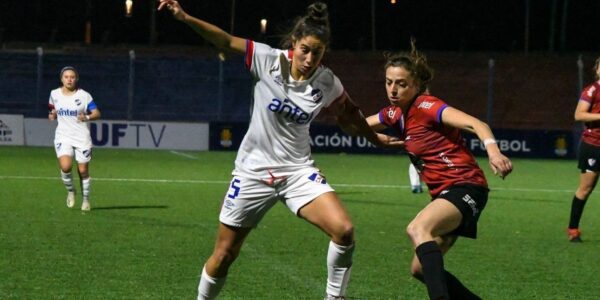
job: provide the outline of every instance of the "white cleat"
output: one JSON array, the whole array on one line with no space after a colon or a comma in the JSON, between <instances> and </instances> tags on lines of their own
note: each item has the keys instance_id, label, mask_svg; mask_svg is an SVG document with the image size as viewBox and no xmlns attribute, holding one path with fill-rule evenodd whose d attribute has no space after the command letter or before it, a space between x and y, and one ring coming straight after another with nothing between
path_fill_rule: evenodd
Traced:
<instances>
[{"instance_id":1,"label":"white cleat","mask_svg":"<svg viewBox=\"0 0 600 300\"><path fill-rule=\"evenodd\" d=\"M75 204L75 191L69 191L67 196L66 203L67 207L69 208L73 208Z\"/></svg>"},{"instance_id":2,"label":"white cleat","mask_svg":"<svg viewBox=\"0 0 600 300\"><path fill-rule=\"evenodd\" d=\"M82 202L81 210L84 211L90 211L91 209L91 207L89 201L86 201Z\"/></svg>"}]
</instances>

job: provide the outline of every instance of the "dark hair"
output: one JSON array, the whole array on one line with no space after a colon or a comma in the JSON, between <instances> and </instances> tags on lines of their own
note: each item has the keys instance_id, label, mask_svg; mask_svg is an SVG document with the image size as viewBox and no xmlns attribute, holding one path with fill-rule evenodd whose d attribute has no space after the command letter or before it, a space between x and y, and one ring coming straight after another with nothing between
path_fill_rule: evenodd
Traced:
<instances>
[{"instance_id":1,"label":"dark hair","mask_svg":"<svg viewBox=\"0 0 600 300\"><path fill-rule=\"evenodd\" d=\"M411 37L411 50L409 53L405 52L396 53L390 52L385 52L384 56L386 60L384 67L384 71L391 67L404 67L416 81L419 86L419 94L424 93L427 89L428 84L432 81L435 72L428 65L426 56L417 51L415 44L415 39Z\"/></svg>"},{"instance_id":2,"label":"dark hair","mask_svg":"<svg viewBox=\"0 0 600 300\"><path fill-rule=\"evenodd\" d=\"M328 47L330 39L330 30L327 5L321 2L316 2L308 6L306 15L296 19L295 24L290 32L284 36L281 42L281 45L284 49L291 48L293 42L301 39L307 36L315 36Z\"/></svg>"},{"instance_id":3,"label":"dark hair","mask_svg":"<svg viewBox=\"0 0 600 300\"><path fill-rule=\"evenodd\" d=\"M72 66L66 66L62 68L60 72L60 77L58 78L62 79L62 77L65 71L69 71L69 70L74 72L76 76L76 80L77 79L79 78L79 74L77 70Z\"/></svg>"}]
</instances>

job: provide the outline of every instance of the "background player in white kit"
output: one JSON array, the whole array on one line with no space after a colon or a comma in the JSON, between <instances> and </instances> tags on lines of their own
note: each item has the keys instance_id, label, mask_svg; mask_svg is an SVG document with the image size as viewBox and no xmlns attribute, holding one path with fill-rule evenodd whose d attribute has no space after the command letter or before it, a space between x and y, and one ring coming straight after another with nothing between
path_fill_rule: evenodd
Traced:
<instances>
[{"instance_id":1,"label":"background player in white kit","mask_svg":"<svg viewBox=\"0 0 600 300\"><path fill-rule=\"evenodd\" d=\"M89 165L92 155L92 144L89 129L87 122L100 119L100 112L89 93L78 87L79 74L74 67L68 66L62 69L60 73L61 87L51 91L49 101L49 121L57 120L58 124L55 134L54 146L61 171L61 177L68 192L66 203L69 208L74 207L76 190L74 186L71 173L73 154L78 164L78 169L83 197L81 210L88 212L91 208L89 200L90 186Z\"/></svg>"},{"instance_id":2,"label":"background player in white kit","mask_svg":"<svg viewBox=\"0 0 600 300\"><path fill-rule=\"evenodd\" d=\"M349 98L339 80L329 69L319 65L330 39L327 6L321 2L309 6L307 16L299 18L283 45L284 50L274 49L267 45L233 36L213 25L193 17L183 11L176 0L161 0L158 9L168 8L176 19L186 23L206 40L223 49L245 54L245 63L254 80L253 95L253 110L249 128L238 151L230 187L223 201L217 240L212 254L204 266L198 288L198 299L214 299L224 284L229 267L238 256L244 240L265 214L278 201L282 201L292 212L323 230L331 238L327 258L328 277L326 289L327 298L344 298L351 267L354 244L353 226L345 209L336 194L314 164L310 154L309 126L321 109L326 107L337 116L339 125L349 133L365 136L376 145L401 146L402 142L385 135L378 135L369 128L358 108Z\"/></svg>"}]
</instances>

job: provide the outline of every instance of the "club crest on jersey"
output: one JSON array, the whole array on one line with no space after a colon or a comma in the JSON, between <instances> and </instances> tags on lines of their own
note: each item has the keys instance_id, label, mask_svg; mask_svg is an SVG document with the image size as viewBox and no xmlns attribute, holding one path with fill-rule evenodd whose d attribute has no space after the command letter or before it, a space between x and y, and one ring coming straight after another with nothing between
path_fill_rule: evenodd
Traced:
<instances>
[{"instance_id":1,"label":"club crest on jersey","mask_svg":"<svg viewBox=\"0 0 600 300\"><path fill-rule=\"evenodd\" d=\"M291 100L287 99L282 100L275 98L273 98L271 103L268 105L268 109L275 113L282 115L287 120L294 122L298 124L306 124L312 119L313 113L309 114L305 112L299 107L294 104Z\"/></svg>"},{"instance_id":2,"label":"club crest on jersey","mask_svg":"<svg viewBox=\"0 0 600 300\"><path fill-rule=\"evenodd\" d=\"M596 159L594 159L590 158L589 160L588 158L588 162L589 166L594 166L596 163Z\"/></svg>"},{"instance_id":3,"label":"club crest on jersey","mask_svg":"<svg viewBox=\"0 0 600 300\"><path fill-rule=\"evenodd\" d=\"M319 89L313 89L311 92L312 97L315 102L315 103L319 103L322 100L323 96L323 92Z\"/></svg>"},{"instance_id":4,"label":"club crest on jersey","mask_svg":"<svg viewBox=\"0 0 600 300\"><path fill-rule=\"evenodd\" d=\"M80 106L82 102L81 101L80 99L75 99L75 101L74 101L78 107L79 106Z\"/></svg>"},{"instance_id":5,"label":"club crest on jersey","mask_svg":"<svg viewBox=\"0 0 600 300\"><path fill-rule=\"evenodd\" d=\"M308 179L315 182L315 183L326 184L327 182L325 177L318 173L314 173L308 177Z\"/></svg>"},{"instance_id":6,"label":"club crest on jersey","mask_svg":"<svg viewBox=\"0 0 600 300\"><path fill-rule=\"evenodd\" d=\"M274 77L273 79L274 81L277 85L282 86L283 84L283 77L279 74L275 76Z\"/></svg>"},{"instance_id":7,"label":"club crest on jersey","mask_svg":"<svg viewBox=\"0 0 600 300\"><path fill-rule=\"evenodd\" d=\"M389 118L392 119L394 118L395 114L395 110L393 108L389 108L388 113L387 113Z\"/></svg>"}]
</instances>

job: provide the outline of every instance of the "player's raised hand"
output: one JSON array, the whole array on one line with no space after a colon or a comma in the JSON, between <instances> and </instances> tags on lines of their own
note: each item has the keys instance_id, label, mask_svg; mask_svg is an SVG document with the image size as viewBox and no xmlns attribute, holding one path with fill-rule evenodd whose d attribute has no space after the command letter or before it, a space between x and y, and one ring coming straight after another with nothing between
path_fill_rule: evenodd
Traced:
<instances>
[{"instance_id":1,"label":"player's raised hand","mask_svg":"<svg viewBox=\"0 0 600 300\"><path fill-rule=\"evenodd\" d=\"M159 11L165 7L173 14L174 18L180 21L182 21L185 19L186 15L185 11L182 9L178 2L179 1L171 0L160 0L158 8Z\"/></svg>"},{"instance_id":2,"label":"player's raised hand","mask_svg":"<svg viewBox=\"0 0 600 300\"><path fill-rule=\"evenodd\" d=\"M497 175L503 179L509 174L511 173L513 168L512 163L507 157L499 153L498 154L491 156L489 156L489 163L491 168L495 175Z\"/></svg>"}]
</instances>

